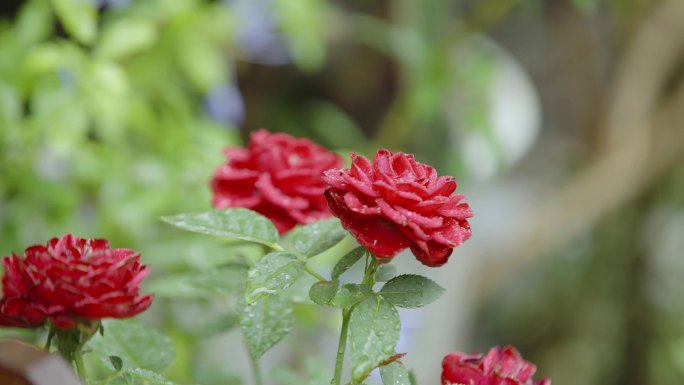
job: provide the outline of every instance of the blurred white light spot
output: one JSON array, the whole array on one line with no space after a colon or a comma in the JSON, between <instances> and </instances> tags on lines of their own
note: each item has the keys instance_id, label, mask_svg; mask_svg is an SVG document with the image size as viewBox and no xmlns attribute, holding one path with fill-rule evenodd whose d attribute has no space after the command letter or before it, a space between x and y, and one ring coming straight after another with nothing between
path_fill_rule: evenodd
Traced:
<instances>
[{"instance_id":1,"label":"blurred white light spot","mask_svg":"<svg viewBox=\"0 0 684 385\"><path fill-rule=\"evenodd\" d=\"M494 175L497 170L497 156L492 145L484 138L480 135L475 134L464 137L462 145L463 151L463 159L467 168L473 176L479 179L485 179Z\"/></svg>"}]
</instances>

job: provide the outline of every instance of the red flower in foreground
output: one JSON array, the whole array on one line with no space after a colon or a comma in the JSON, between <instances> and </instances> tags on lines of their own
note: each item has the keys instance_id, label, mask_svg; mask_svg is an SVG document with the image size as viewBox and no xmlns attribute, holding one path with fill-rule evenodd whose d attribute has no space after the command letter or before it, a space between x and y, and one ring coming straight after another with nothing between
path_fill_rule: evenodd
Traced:
<instances>
[{"instance_id":1,"label":"red flower in foreground","mask_svg":"<svg viewBox=\"0 0 684 385\"><path fill-rule=\"evenodd\" d=\"M262 129L251 134L248 148L228 148L224 151L229 161L217 169L211 181L211 186L214 193L212 205L216 208L240 207L254 210L269 218L281 234L289 230L298 224L306 224L332 216L322 195L327 187L321 178L325 170L342 166L343 162L339 156L307 139L294 137L283 133L272 134Z\"/></svg>"},{"instance_id":2,"label":"red flower in foreground","mask_svg":"<svg viewBox=\"0 0 684 385\"><path fill-rule=\"evenodd\" d=\"M550 385L551 381L547 379L541 380L535 383L532 378L537 369L535 365L523 359L513 347L508 346L504 348L497 347L491 348L486 356L479 354L451 353L444 358L442 364L442 385Z\"/></svg>"},{"instance_id":3,"label":"red flower in foreground","mask_svg":"<svg viewBox=\"0 0 684 385\"><path fill-rule=\"evenodd\" d=\"M357 240L360 244L367 248L379 258L390 258L409 246L417 259L427 266L439 266L445 264L453 249L469 238L471 233L467 219L473 215L468 205L460 202L464 196L453 193L457 186L455 179L449 176L438 176L434 168L416 161L412 155L380 149L375 156L372 163L364 157L352 154L352 165L350 169L329 170L325 173L324 180L332 187L325 192L328 203L334 215L340 218L342 224Z\"/></svg>"},{"instance_id":4,"label":"red flower in foreground","mask_svg":"<svg viewBox=\"0 0 684 385\"><path fill-rule=\"evenodd\" d=\"M39 326L49 319L57 328L66 329L76 327L79 321L98 320L104 318L127 318L141 313L151 305L152 295L139 296L139 285L151 269L139 262L140 255L132 250L110 248L108 241L100 239L82 239L67 233L59 239L53 238L45 245L35 245L26 249L22 258L15 254L3 258L4 274L2 281L3 297L0 301L0 326L30 327Z\"/></svg>"}]
</instances>

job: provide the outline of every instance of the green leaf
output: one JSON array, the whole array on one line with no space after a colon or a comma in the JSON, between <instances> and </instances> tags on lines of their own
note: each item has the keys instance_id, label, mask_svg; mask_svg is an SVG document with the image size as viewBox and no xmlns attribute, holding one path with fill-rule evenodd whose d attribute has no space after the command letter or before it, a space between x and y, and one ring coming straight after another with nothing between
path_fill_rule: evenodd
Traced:
<instances>
[{"instance_id":1,"label":"green leaf","mask_svg":"<svg viewBox=\"0 0 684 385\"><path fill-rule=\"evenodd\" d=\"M231 266L204 272L190 272L166 276L152 280L145 285L146 290L154 294L158 297L177 299L199 299L212 298L229 293L241 292L244 287L247 270L245 266L236 264Z\"/></svg>"},{"instance_id":2,"label":"green leaf","mask_svg":"<svg viewBox=\"0 0 684 385\"><path fill-rule=\"evenodd\" d=\"M352 313L350 321L350 332L352 375L352 380L355 384L363 381L374 368L393 356L400 332L400 320L396 309L389 302L378 296L373 296L366 299L355 307Z\"/></svg>"},{"instance_id":3,"label":"green leaf","mask_svg":"<svg viewBox=\"0 0 684 385\"><path fill-rule=\"evenodd\" d=\"M54 10L65 30L78 41L84 44L90 44L94 42L97 36L97 12L94 6L94 2L90 0L51 0Z\"/></svg>"},{"instance_id":4,"label":"green leaf","mask_svg":"<svg viewBox=\"0 0 684 385\"><path fill-rule=\"evenodd\" d=\"M245 296L248 303L252 303L263 296L270 294L275 294L291 286L304 271L304 262L300 261L296 256L287 252L272 252L262 257L249 271L247 275L247 288Z\"/></svg>"},{"instance_id":5,"label":"green leaf","mask_svg":"<svg viewBox=\"0 0 684 385\"><path fill-rule=\"evenodd\" d=\"M266 296L261 298L253 304L247 304L244 300L240 300L239 307L240 324L251 354L254 358L258 359L268 350L280 341L292 328L294 324L294 317L292 308L290 303L279 296Z\"/></svg>"},{"instance_id":6,"label":"green leaf","mask_svg":"<svg viewBox=\"0 0 684 385\"><path fill-rule=\"evenodd\" d=\"M221 84L225 83L227 79L228 67L226 58L223 51L219 50L207 39L191 33L195 31L189 30L187 33L180 35L175 42L178 50L174 61L185 74L195 87L204 92L208 91L217 84Z\"/></svg>"},{"instance_id":7,"label":"green leaf","mask_svg":"<svg viewBox=\"0 0 684 385\"><path fill-rule=\"evenodd\" d=\"M397 306L407 308L416 308L424 306L433 302L444 292L444 289L433 281L425 277L417 275L400 275L387 282L380 291L379 294L389 302Z\"/></svg>"},{"instance_id":8,"label":"green leaf","mask_svg":"<svg viewBox=\"0 0 684 385\"><path fill-rule=\"evenodd\" d=\"M284 248L295 252L309 258L317 255L327 250L341 241L347 233L341 225L337 218L331 218L312 223L304 226L299 226L290 231L282 238L281 242Z\"/></svg>"},{"instance_id":9,"label":"green leaf","mask_svg":"<svg viewBox=\"0 0 684 385\"><path fill-rule=\"evenodd\" d=\"M363 247L357 247L342 257L334 267L332 271L332 279L337 279L346 271L350 268L360 259L369 252Z\"/></svg>"},{"instance_id":10,"label":"green leaf","mask_svg":"<svg viewBox=\"0 0 684 385\"><path fill-rule=\"evenodd\" d=\"M296 281L292 286L282 292L279 296L293 303L313 305L314 304L310 298L309 295L310 288L317 282L319 282L315 278L308 274L302 274Z\"/></svg>"},{"instance_id":11,"label":"green leaf","mask_svg":"<svg viewBox=\"0 0 684 385\"><path fill-rule=\"evenodd\" d=\"M310 288L309 295L312 301L317 304L322 305L326 305L331 304L337 292L339 284L339 281L335 280L333 281L320 281L315 284Z\"/></svg>"},{"instance_id":12,"label":"green leaf","mask_svg":"<svg viewBox=\"0 0 684 385\"><path fill-rule=\"evenodd\" d=\"M117 60L140 52L145 50L152 46L157 39L157 30L152 20L128 18L122 18L111 24L103 31L101 39L96 48L95 54L101 58Z\"/></svg>"},{"instance_id":13,"label":"green leaf","mask_svg":"<svg viewBox=\"0 0 684 385\"><path fill-rule=\"evenodd\" d=\"M409 373L407 369L399 362L393 362L389 364L380 368L380 372L382 380L384 385L411 385Z\"/></svg>"},{"instance_id":14,"label":"green leaf","mask_svg":"<svg viewBox=\"0 0 684 385\"><path fill-rule=\"evenodd\" d=\"M395 276L397 270L395 265L384 264L379 266L375 274L375 280L379 282L383 282L387 281L391 279Z\"/></svg>"},{"instance_id":15,"label":"green leaf","mask_svg":"<svg viewBox=\"0 0 684 385\"><path fill-rule=\"evenodd\" d=\"M15 33L13 37L18 44L23 47L27 47L44 40L48 39L52 34L54 22L52 11L49 3L42 1L27 1L21 9L15 23Z\"/></svg>"},{"instance_id":16,"label":"green leaf","mask_svg":"<svg viewBox=\"0 0 684 385\"><path fill-rule=\"evenodd\" d=\"M154 371L161 371L171 364L175 357L175 350L170 338L150 327L131 320L104 320L103 324L106 331L103 337L99 334L94 335L87 345L105 366L117 371L115 364L110 360L110 356L116 356L121 359L123 367L132 368L148 369Z\"/></svg>"},{"instance_id":17,"label":"green leaf","mask_svg":"<svg viewBox=\"0 0 684 385\"><path fill-rule=\"evenodd\" d=\"M109 359L111 364L115 371L120 371L123 367L123 361L120 357L113 355L108 357L110 358Z\"/></svg>"},{"instance_id":18,"label":"green leaf","mask_svg":"<svg viewBox=\"0 0 684 385\"><path fill-rule=\"evenodd\" d=\"M266 245L270 247L275 247L278 240L278 232L270 220L263 216L251 210L240 208L234 208L232 209L218 210L196 213L181 214L161 217L161 220L180 228L194 232L223 237L234 238Z\"/></svg>"},{"instance_id":19,"label":"green leaf","mask_svg":"<svg viewBox=\"0 0 684 385\"><path fill-rule=\"evenodd\" d=\"M138 385L176 385L159 374L149 370L141 369L137 368L135 369L128 369L124 370L124 374L132 378L133 384Z\"/></svg>"},{"instance_id":20,"label":"green leaf","mask_svg":"<svg viewBox=\"0 0 684 385\"><path fill-rule=\"evenodd\" d=\"M344 284L336 294L332 302L332 305L339 308L347 309L371 295L374 293L368 285L356 284Z\"/></svg>"}]
</instances>

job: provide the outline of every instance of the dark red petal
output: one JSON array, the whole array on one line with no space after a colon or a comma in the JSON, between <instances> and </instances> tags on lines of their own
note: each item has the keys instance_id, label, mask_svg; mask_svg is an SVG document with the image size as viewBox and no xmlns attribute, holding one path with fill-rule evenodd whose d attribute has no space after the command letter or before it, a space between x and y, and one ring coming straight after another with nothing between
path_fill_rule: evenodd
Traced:
<instances>
[{"instance_id":1,"label":"dark red petal","mask_svg":"<svg viewBox=\"0 0 684 385\"><path fill-rule=\"evenodd\" d=\"M64 315L57 315L59 316L55 316L51 317L51 321L57 328L65 330L68 329L76 328L78 325L76 321L72 318L68 316Z\"/></svg>"},{"instance_id":2,"label":"dark red petal","mask_svg":"<svg viewBox=\"0 0 684 385\"><path fill-rule=\"evenodd\" d=\"M384 199L395 204L410 206L416 205L422 201L422 198L418 195L412 192L404 191L399 190L397 186L390 185L383 181L377 181L373 183L373 189L379 192Z\"/></svg>"},{"instance_id":3,"label":"dark red petal","mask_svg":"<svg viewBox=\"0 0 684 385\"><path fill-rule=\"evenodd\" d=\"M368 184L361 180L357 179L350 174L345 171L340 174L340 176L347 186L350 186L354 188L359 192L370 197L378 197L379 195L374 189L373 185ZM344 189L347 190L347 188Z\"/></svg>"},{"instance_id":4,"label":"dark red petal","mask_svg":"<svg viewBox=\"0 0 684 385\"><path fill-rule=\"evenodd\" d=\"M291 211L287 213L295 220L296 224L307 224L315 222L320 220L325 219L330 217L330 213L326 205L326 209L323 211L319 210L301 211Z\"/></svg>"},{"instance_id":5,"label":"dark red petal","mask_svg":"<svg viewBox=\"0 0 684 385\"><path fill-rule=\"evenodd\" d=\"M415 162L412 155L409 155L399 152L393 154L390 158L390 162L392 169L396 175L401 176L408 178L415 179L417 175L416 174L413 165Z\"/></svg>"},{"instance_id":6,"label":"dark red petal","mask_svg":"<svg viewBox=\"0 0 684 385\"><path fill-rule=\"evenodd\" d=\"M447 197L440 196L436 196L429 199L423 201L411 208L418 212L425 213L431 213L436 210L442 208L448 201Z\"/></svg>"},{"instance_id":7,"label":"dark red petal","mask_svg":"<svg viewBox=\"0 0 684 385\"><path fill-rule=\"evenodd\" d=\"M434 241L453 248L458 246L470 238L471 232L469 225L467 221L461 221L447 218L447 220L442 228L432 233L431 236Z\"/></svg>"},{"instance_id":8,"label":"dark red petal","mask_svg":"<svg viewBox=\"0 0 684 385\"><path fill-rule=\"evenodd\" d=\"M4 275L2 279L3 293L5 297L17 297L22 296L26 293L27 289L22 276L23 262L18 256L12 254L12 256L3 258Z\"/></svg>"},{"instance_id":9,"label":"dark red petal","mask_svg":"<svg viewBox=\"0 0 684 385\"><path fill-rule=\"evenodd\" d=\"M249 160L249 152L243 148L235 147L228 147L222 151L229 161L234 162L245 162Z\"/></svg>"},{"instance_id":10,"label":"dark red petal","mask_svg":"<svg viewBox=\"0 0 684 385\"><path fill-rule=\"evenodd\" d=\"M37 325L28 325L26 324L20 319L8 316L1 313L0 314L0 326L5 327L32 327Z\"/></svg>"},{"instance_id":11,"label":"dark red petal","mask_svg":"<svg viewBox=\"0 0 684 385\"><path fill-rule=\"evenodd\" d=\"M451 206L445 205L437 211L437 214L448 217L455 218L464 219L469 218L473 216L473 214L468 204L462 203L455 206Z\"/></svg>"},{"instance_id":12,"label":"dark red petal","mask_svg":"<svg viewBox=\"0 0 684 385\"><path fill-rule=\"evenodd\" d=\"M214 176L215 180L223 182L235 182L254 183L258 177L259 173L255 170L234 168L228 165L223 165L216 169Z\"/></svg>"},{"instance_id":13,"label":"dark red petal","mask_svg":"<svg viewBox=\"0 0 684 385\"><path fill-rule=\"evenodd\" d=\"M432 241L428 241L427 244L428 251L426 252L415 243L411 243L411 250L414 255L420 262L427 266L434 267L438 267L444 265L453 251L454 249Z\"/></svg>"},{"instance_id":14,"label":"dark red petal","mask_svg":"<svg viewBox=\"0 0 684 385\"><path fill-rule=\"evenodd\" d=\"M309 204L306 200L300 197L289 197L273 184L270 175L266 173L262 173L257 181L256 186L262 195L266 200L274 205L287 209L294 209L301 210L307 208Z\"/></svg>"},{"instance_id":15,"label":"dark red petal","mask_svg":"<svg viewBox=\"0 0 684 385\"><path fill-rule=\"evenodd\" d=\"M495 361L495 371L499 375L516 379L522 383L526 383L533 376L536 371L536 366L524 360L520 354L511 346L508 346L499 351L497 363ZM488 356L485 360L486 363L489 353Z\"/></svg>"},{"instance_id":16,"label":"dark red petal","mask_svg":"<svg viewBox=\"0 0 684 385\"><path fill-rule=\"evenodd\" d=\"M444 359L442 363L442 384L445 385L454 384L477 385L490 385L489 378L482 373L476 366L469 364L463 355L449 354Z\"/></svg>"},{"instance_id":17,"label":"dark red petal","mask_svg":"<svg viewBox=\"0 0 684 385\"><path fill-rule=\"evenodd\" d=\"M346 208L343 198L338 193L334 192L329 189L325 195L330 208L334 215L340 219L343 226L346 229L356 238L359 243L368 249L374 254L379 257L392 257L410 245L410 241L399 231L397 227L390 222L379 217L373 217L361 216Z\"/></svg>"},{"instance_id":18,"label":"dark red petal","mask_svg":"<svg viewBox=\"0 0 684 385\"><path fill-rule=\"evenodd\" d=\"M442 196L447 196L452 194L456 190L457 186L456 182L454 178L450 176L443 176L432 180L428 186L429 195L433 196L437 195Z\"/></svg>"},{"instance_id":19,"label":"dark red petal","mask_svg":"<svg viewBox=\"0 0 684 385\"><path fill-rule=\"evenodd\" d=\"M408 218L400 212L396 210L390 205L381 198L377 198L375 202L382 212L383 215L392 221L400 226L406 226L408 223Z\"/></svg>"},{"instance_id":20,"label":"dark red petal","mask_svg":"<svg viewBox=\"0 0 684 385\"><path fill-rule=\"evenodd\" d=\"M0 305L0 313L8 317L11 317L20 320L24 325L31 326L36 326L42 324L45 320L47 316L46 310L38 304L30 303L26 298L5 298Z\"/></svg>"},{"instance_id":21,"label":"dark red petal","mask_svg":"<svg viewBox=\"0 0 684 385\"><path fill-rule=\"evenodd\" d=\"M390 158L391 158L392 154L389 150L382 149L378 150L373 160L373 165L374 175L376 180L382 176L386 177L394 174L393 170L392 170Z\"/></svg>"},{"instance_id":22,"label":"dark red petal","mask_svg":"<svg viewBox=\"0 0 684 385\"><path fill-rule=\"evenodd\" d=\"M381 213L381 209L376 206L371 207L363 202L361 200L356 193L352 192L347 192L343 197L346 207L352 211L360 215L377 215Z\"/></svg>"},{"instance_id":23,"label":"dark red petal","mask_svg":"<svg viewBox=\"0 0 684 385\"><path fill-rule=\"evenodd\" d=\"M282 234L288 231L298 224L298 222L292 218L290 214L284 209L271 204L268 202L263 202L257 206L252 209L270 219L280 234Z\"/></svg>"},{"instance_id":24,"label":"dark red petal","mask_svg":"<svg viewBox=\"0 0 684 385\"><path fill-rule=\"evenodd\" d=\"M337 189L346 190L347 188L347 183L342 176L344 174L344 170L340 169L329 169L331 170L326 170L323 174L322 178L323 182L329 186Z\"/></svg>"},{"instance_id":25,"label":"dark red petal","mask_svg":"<svg viewBox=\"0 0 684 385\"><path fill-rule=\"evenodd\" d=\"M142 297L137 297L126 295L118 292L116 295L101 301L90 303L85 303L74 310L75 314L81 317L89 319L116 318L126 318L134 316L146 310L151 304L153 297L149 295Z\"/></svg>"},{"instance_id":26,"label":"dark red petal","mask_svg":"<svg viewBox=\"0 0 684 385\"><path fill-rule=\"evenodd\" d=\"M433 229L440 228L443 223L443 218L438 216L427 217L410 210L406 209L402 207L397 207L397 212L398 211L409 219L409 221L415 223L421 227L425 229Z\"/></svg>"},{"instance_id":27,"label":"dark red petal","mask_svg":"<svg viewBox=\"0 0 684 385\"><path fill-rule=\"evenodd\" d=\"M409 192L419 196L421 201L425 200L430 198L430 195L426 187L422 184L415 181L398 181L396 184L396 188L401 191L405 192Z\"/></svg>"},{"instance_id":28,"label":"dark red petal","mask_svg":"<svg viewBox=\"0 0 684 385\"><path fill-rule=\"evenodd\" d=\"M430 240L430 236L419 226L415 223L409 221L407 227L402 228L402 230L406 236L414 241L420 240L422 241L426 241Z\"/></svg>"},{"instance_id":29,"label":"dark red petal","mask_svg":"<svg viewBox=\"0 0 684 385\"><path fill-rule=\"evenodd\" d=\"M352 152L351 154L352 164L350 170L350 174L355 178L368 185L372 184L373 169L372 165L368 159L362 156L356 154Z\"/></svg>"}]
</instances>

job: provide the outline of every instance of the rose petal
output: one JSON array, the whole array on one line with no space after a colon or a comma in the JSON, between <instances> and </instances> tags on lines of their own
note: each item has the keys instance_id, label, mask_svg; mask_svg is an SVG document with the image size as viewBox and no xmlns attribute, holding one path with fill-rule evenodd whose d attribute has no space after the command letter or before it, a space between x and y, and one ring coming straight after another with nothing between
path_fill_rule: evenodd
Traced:
<instances>
[{"instance_id":1,"label":"rose petal","mask_svg":"<svg viewBox=\"0 0 684 385\"><path fill-rule=\"evenodd\" d=\"M344 206L342 197L338 195L332 190L328 190L325 195L327 199L329 206L334 215L339 218L343 227L349 231L357 240L362 245L371 251L372 253L381 258L393 257L397 253L409 246L410 242L392 223L379 217L372 217L362 216L355 214Z\"/></svg>"},{"instance_id":2,"label":"rose petal","mask_svg":"<svg viewBox=\"0 0 684 385\"><path fill-rule=\"evenodd\" d=\"M347 207L347 208L356 213L362 215L377 215L381 213L381 209L378 207L372 207L362 202L356 193L352 192L348 192L342 196Z\"/></svg>"}]
</instances>

